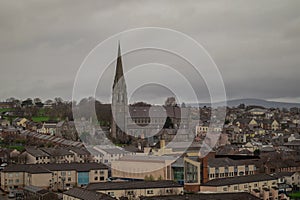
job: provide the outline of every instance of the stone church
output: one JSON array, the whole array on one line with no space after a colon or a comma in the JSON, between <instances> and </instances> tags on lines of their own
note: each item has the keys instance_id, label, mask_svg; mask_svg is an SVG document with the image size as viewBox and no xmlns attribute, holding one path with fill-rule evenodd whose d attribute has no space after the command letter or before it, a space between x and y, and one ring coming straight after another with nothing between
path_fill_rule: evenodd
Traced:
<instances>
[{"instance_id":1,"label":"stone church","mask_svg":"<svg viewBox=\"0 0 300 200\"><path fill-rule=\"evenodd\" d=\"M130 137L146 139L149 143L153 143L157 142L161 139L172 140L176 133L179 127L187 130L185 134L189 134L188 128L189 130L190 114L189 109L176 106L165 106L163 107L166 113L168 119L172 125L172 127L165 127L166 122L166 118L162 116L160 106L149 105L145 106L137 105L129 105L128 102L126 82L124 76L120 43L118 46L118 52L113 85L112 90L112 107L111 137L118 142L123 143L127 143ZM154 112L151 120L149 117L150 106ZM182 137L190 137L187 135L182 135ZM184 138L179 138L180 140L184 140ZM157 134L153 134L153 132L157 132Z\"/></svg>"}]
</instances>

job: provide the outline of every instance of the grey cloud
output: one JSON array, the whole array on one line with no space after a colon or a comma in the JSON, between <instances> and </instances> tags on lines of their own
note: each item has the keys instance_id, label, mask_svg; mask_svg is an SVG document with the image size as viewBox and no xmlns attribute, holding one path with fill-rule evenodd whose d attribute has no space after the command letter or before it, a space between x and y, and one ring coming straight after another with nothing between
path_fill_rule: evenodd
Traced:
<instances>
[{"instance_id":1,"label":"grey cloud","mask_svg":"<svg viewBox=\"0 0 300 200\"><path fill-rule=\"evenodd\" d=\"M17 1L1 1L0 6L0 86L0 100L12 96L23 98L34 96L45 98L61 96L70 100L72 92L72 85L79 67L85 57L93 47L110 36L126 29L145 26L159 26L174 29L190 35L206 48L218 66L223 76L228 97L233 98L245 97L273 99L283 99L287 97L296 101L300 98L300 92L298 88L300 72L299 68L300 58L300 26L299 1L283 1L279 0L251 1L199 1L195 0L187 1L80 1L68 0L37 1L30 0L25 2ZM200 99L208 100L206 86L187 72L196 88ZM108 97L111 86L103 95ZM157 98L162 97L162 92L157 92ZM125 59L124 63L131 63ZM155 93L152 89L149 93Z\"/></svg>"}]
</instances>

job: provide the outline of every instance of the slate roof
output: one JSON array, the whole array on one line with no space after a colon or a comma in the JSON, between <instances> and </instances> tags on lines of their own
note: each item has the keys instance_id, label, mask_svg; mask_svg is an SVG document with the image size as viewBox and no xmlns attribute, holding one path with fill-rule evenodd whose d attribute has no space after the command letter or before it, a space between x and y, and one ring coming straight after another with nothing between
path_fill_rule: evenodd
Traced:
<instances>
[{"instance_id":1,"label":"slate roof","mask_svg":"<svg viewBox=\"0 0 300 200\"><path fill-rule=\"evenodd\" d=\"M206 182L208 183L201 184L204 186L219 186L230 185L248 183L264 181L277 180L277 178L271 176L266 174L257 174L255 175L242 176L227 178L216 179Z\"/></svg>"},{"instance_id":2,"label":"slate roof","mask_svg":"<svg viewBox=\"0 0 300 200\"><path fill-rule=\"evenodd\" d=\"M136 189L143 189L162 188L174 188L183 187L183 186L176 182L167 180L164 180L160 181L133 181L113 182L94 183L90 183L87 187L88 190L100 191L103 190L117 190Z\"/></svg>"},{"instance_id":3,"label":"slate roof","mask_svg":"<svg viewBox=\"0 0 300 200\"><path fill-rule=\"evenodd\" d=\"M81 200L111 200L115 199L113 198L108 195L87 190L79 188L73 188L63 193L66 195L71 196L77 198Z\"/></svg>"},{"instance_id":4,"label":"slate roof","mask_svg":"<svg viewBox=\"0 0 300 200\"><path fill-rule=\"evenodd\" d=\"M44 194L49 193L49 191L45 189L39 187L33 186L29 185L31 186L26 186L25 185L24 190L26 190L30 192L43 195Z\"/></svg>"},{"instance_id":5,"label":"slate roof","mask_svg":"<svg viewBox=\"0 0 300 200\"><path fill-rule=\"evenodd\" d=\"M162 117L161 113L164 112L166 113L168 117L172 118L176 118L178 119L183 118L187 118L189 114L189 109L185 108L175 107L169 106L161 108L160 106L129 106L129 108L130 116L133 118L148 118L149 116L149 111L151 108L151 116L160 118Z\"/></svg>"},{"instance_id":6,"label":"slate roof","mask_svg":"<svg viewBox=\"0 0 300 200\"><path fill-rule=\"evenodd\" d=\"M2 171L5 172L26 172L34 174L41 173L51 173L51 171L69 171L73 170L79 172L86 172L92 170L107 169L109 168L105 165L100 163L64 163L56 164L58 163L55 163L51 164L23 164L9 165Z\"/></svg>"},{"instance_id":7,"label":"slate roof","mask_svg":"<svg viewBox=\"0 0 300 200\"><path fill-rule=\"evenodd\" d=\"M45 152L51 156L61 156L72 155L74 154L70 152L66 149L62 148L41 148L41 150Z\"/></svg>"},{"instance_id":8,"label":"slate roof","mask_svg":"<svg viewBox=\"0 0 300 200\"><path fill-rule=\"evenodd\" d=\"M79 155L90 155L90 153L87 149L83 148L70 147L69 150L74 152Z\"/></svg>"},{"instance_id":9,"label":"slate roof","mask_svg":"<svg viewBox=\"0 0 300 200\"><path fill-rule=\"evenodd\" d=\"M101 150L106 152L107 153L112 155L119 154L126 154L127 152L123 150L116 148L112 148L110 149L101 149Z\"/></svg>"},{"instance_id":10,"label":"slate roof","mask_svg":"<svg viewBox=\"0 0 300 200\"><path fill-rule=\"evenodd\" d=\"M243 192L240 192L236 193L203 193L195 194L179 195L163 196L143 197L139 198L142 200L247 200L258 200L261 198L258 198L248 193Z\"/></svg>"},{"instance_id":11,"label":"slate roof","mask_svg":"<svg viewBox=\"0 0 300 200\"><path fill-rule=\"evenodd\" d=\"M26 151L27 153L35 157L40 157L49 156L47 153L39 149L28 147L27 146Z\"/></svg>"},{"instance_id":12,"label":"slate roof","mask_svg":"<svg viewBox=\"0 0 300 200\"><path fill-rule=\"evenodd\" d=\"M297 172L279 172L281 173L277 173L272 175L273 177L278 179L281 178L285 177L289 177L296 173Z\"/></svg>"},{"instance_id":13,"label":"slate roof","mask_svg":"<svg viewBox=\"0 0 300 200\"><path fill-rule=\"evenodd\" d=\"M300 146L300 140L296 139L298 140L295 140L288 142L283 145L287 146Z\"/></svg>"},{"instance_id":14,"label":"slate roof","mask_svg":"<svg viewBox=\"0 0 300 200\"><path fill-rule=\"evenodd\" d=\"M143 156L137 155L139 156L135 155L127 155L122 157L118 160L121 161L140 161L145 162L143 161L156 162L164 162L168 160L169 161L176 160L176 157L174 156L159 156L149 155Z\"/></svg>"}]
</instances>

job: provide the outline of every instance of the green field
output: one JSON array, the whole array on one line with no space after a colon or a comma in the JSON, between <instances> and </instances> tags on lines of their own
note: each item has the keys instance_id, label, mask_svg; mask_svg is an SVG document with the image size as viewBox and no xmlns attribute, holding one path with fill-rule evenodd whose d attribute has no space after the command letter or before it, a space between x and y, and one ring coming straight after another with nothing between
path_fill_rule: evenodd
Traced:
<instances>
[{"instance_id":1,"label":"green field","mask_svg":"<svg viewBox=\"0 0 300 200\"><path fill-rule=\"evenodd\" d=\"M1 108L0 111L0 113L10 111L13 109L9 108Z\"/></svg>"},{"instance_id":2,"label":"green field","mask_svg":"<svg viewBox=\"0 0 300 200\"><path fill-rule=\"evenodd\" d=\"M32 117L32 121L36 122L40 122L47 121L51 118L47 116L34 116L36 117Z\"/></svg>"},{"instance_id":3,"label":"green field","mask_svg":"<svg viewBox=\"0 0 300 200\"><path fill-rule=\"evenodd\" d=\"M289 194L289 197L294 200L296 200L300 199L300 192L294 192L296 193Z\"/></svg>"}]
</instances>

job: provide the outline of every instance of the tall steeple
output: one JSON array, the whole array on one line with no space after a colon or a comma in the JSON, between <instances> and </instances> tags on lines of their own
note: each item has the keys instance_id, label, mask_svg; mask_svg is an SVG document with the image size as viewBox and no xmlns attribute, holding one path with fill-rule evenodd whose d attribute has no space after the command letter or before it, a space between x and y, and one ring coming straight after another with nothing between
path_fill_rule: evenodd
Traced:
<instances>
[{"instance_id":1,"label":"tall steeple","mask_svg":"<svg viewBox=\"0 0 300 200\"><path fill-rule=\"evenodd\" d=\"M121 52L120 41L118 44L118 53L116 67L115 77L114 79L113 88L115 88L115 87L118 82L123 76L124 74L123 75L123 70L122 59Z\"/></svg>"},{"instance_id":2,"label":"tall steeple","mask_svg":"<svg viewBox=\"0 0 300 200\"><path fill-rule=\"evenodd\" d=\"M112 137L119 140L119 142L125 142L126 134L125 135L127 116L127 105L128 107L127 90L123 70L122 60L120 42L118 45L118 52L116 66L114 81L112 89L112 108L113 116L111 130Z\"/></svg>"}]
</instances>

